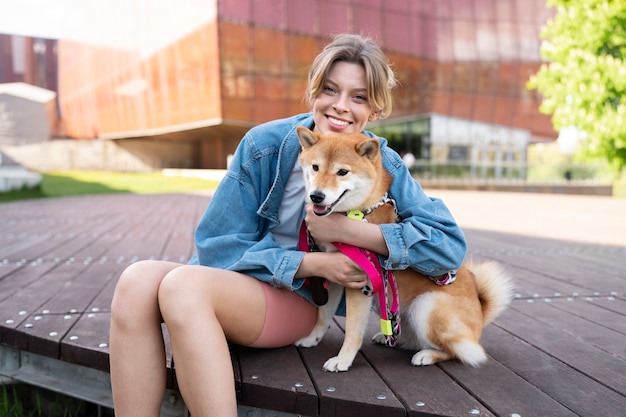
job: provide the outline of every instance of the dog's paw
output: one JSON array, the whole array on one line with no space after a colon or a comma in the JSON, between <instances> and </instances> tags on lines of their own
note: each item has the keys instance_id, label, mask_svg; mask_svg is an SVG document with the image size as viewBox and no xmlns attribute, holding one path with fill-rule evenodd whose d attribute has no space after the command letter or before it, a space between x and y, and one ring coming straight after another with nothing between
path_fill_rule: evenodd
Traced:
<instances>
[{"instance_id":1,"label":"dog's paw","mask_svg":"<svg viewBox=\"0 0 626 417\"><path fill-rule=\"evenodd\" d=\"M313 333L295 342L295 345L299 347L304 347L306 348L313 347L317 346L322 339L324 334L321 334Z\"/></svg>"},{"instance_id":2,"label":"dog's paw","mask_svg":"<svg viewBox=\"0 0 626 417\"><path fill-rule=\"evenodd\" d=\"M312 347L317 346L322 339L326 333L325 331L319 331L313 328L313 331L308 335L299 340L294 343L296 346L303 347Z\"/></svg>"},{"instance_id":3,"label":"dog's paw","mask_svg":"<svg viewBox=\"0 0 626 417\"><path fill-rule=\"evenodd\" d=\"M352 361L342 361L339 356L331 358L327 360L323 366L323 370L327 372L343 372L348 371L349 367L352 365Z\"/></svg>"},{"instance_id":4,"label":"dog's paw","mask_svg":"<svg viewBox=\"0 0 626 417\"><path fill-rule=\"evenodd\" d=\"M444 351L435 349L423 349L414 355L411 360L412 365L417 366L425 366L452 359L451 355Z\"/></svg>"},{"instance_id":5,"label":"dog's paw","mask_svg":"<svg viewBox=\"0 0 626 417\"><path fill-rule=\"evenodd\" d=\"M380 332L379 332L372 337L372 342L383 345L386 345L386 340L385 335L384 335Z\"/></svg>"},{"instance_id":6,"label":"dog's paw","mask_svg":"<svg viewBox=\"0 0 626 417\"><path fill-rule=\"evenodd\" d=\"M434 355L435 351L430 349L424 349L414 354L411 360L411 364L415 366L424 366L431 365L435 363L434 359Z\"/></svg>"}]
</instances>

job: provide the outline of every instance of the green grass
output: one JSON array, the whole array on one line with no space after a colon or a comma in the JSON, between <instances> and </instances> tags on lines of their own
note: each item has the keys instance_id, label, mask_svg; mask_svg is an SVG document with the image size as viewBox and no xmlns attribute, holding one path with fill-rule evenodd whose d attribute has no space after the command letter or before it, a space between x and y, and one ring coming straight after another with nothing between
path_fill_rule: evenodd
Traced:
<instances>
[{"instance_id":1,"label":"green grass","mask_svg":"<svg viewBox=\"0 0 626 417\"><path fill-rule=\"evenodd\" d=\"M12 191L5 193L0 193L0 202L5 202L25 199L111 193L136 193L141 194L172 193L216 189L218 182L203 179L174 176L164 176L160 172L144 173L129 173L94 171L65 171L61 172L42 173L42 181L39 187Z\"/></svg>"},{"instance_id":2,"label":"green grass","mask_svg":"<svg viewBox=\"0 0 626 417\"><path fill-rule=\"evenodd\" d=\"M102 414L96 405L58 393L39 388L21 384L14 385L3 385L0 389L0 417L94 417Z\"/></svg>"}]
</instances>

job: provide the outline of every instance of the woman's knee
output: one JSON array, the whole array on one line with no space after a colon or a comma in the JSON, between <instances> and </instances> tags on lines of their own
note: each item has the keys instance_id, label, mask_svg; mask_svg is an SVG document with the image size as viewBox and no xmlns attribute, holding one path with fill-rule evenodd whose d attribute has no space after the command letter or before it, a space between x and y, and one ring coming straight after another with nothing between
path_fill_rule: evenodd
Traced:
<instances>
[{"instance_id":1,"label":"woman's knee","mask_svg":"<svg viewBox=\"0 0 626 417\"><path fill-rule=\"evenodd\" d=\"M190 319L194 315L211 308L212 292L211 287L212 281L210 268L203 268L196 266L182 266L168 272L159 284L158 291L158 301L163 317L170 326L176 323L182 324Z\"/></svg>"},{"instance_id":2,"label":"woman's knee","mask_svg":"<svg viewBox=\"0 0 626 417\"><path fill-rule=\"evenodd\" d=\"M134 263L128 266L121 274L116 286L111 306L112 320L121 320L127 324L137 319L141 321L146 314L151 315L158 314L157 294L160 282L167 273L177 265L158 261L147 260Z\"/></svg>"}]
</instances>

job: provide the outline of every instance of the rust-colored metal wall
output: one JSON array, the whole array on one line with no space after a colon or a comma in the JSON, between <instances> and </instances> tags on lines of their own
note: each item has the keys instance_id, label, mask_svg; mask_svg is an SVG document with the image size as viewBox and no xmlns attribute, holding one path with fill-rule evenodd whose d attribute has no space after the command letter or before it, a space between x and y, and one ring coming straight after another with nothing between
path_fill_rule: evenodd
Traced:
<instances>
[{"instance_id":1,"label":"rust-colored metal wall","mask_svg":"<svg viewBox=\"0 0 626 417\"><path fill-rule=\"evenodd\" d=\"M147 57L141 56L139 52L102 47L64 40L59 41L59 61L61 65L59 91L61 109L67 128L67 134L72 137L132 137L152 135L175 129L196 128L205 121L221 117L219 58L217 43L217 23L213 21Z\"/></svg>"}]
</instances>

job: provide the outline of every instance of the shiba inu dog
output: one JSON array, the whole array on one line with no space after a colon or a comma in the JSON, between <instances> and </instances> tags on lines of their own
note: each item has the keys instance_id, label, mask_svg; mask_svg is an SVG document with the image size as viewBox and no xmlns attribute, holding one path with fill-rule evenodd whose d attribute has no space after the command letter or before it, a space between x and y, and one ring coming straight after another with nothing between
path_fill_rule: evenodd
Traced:
<instances>
[{"instance_id":1,"label":"shiba inu dog","mask_svg":"<svg viewBox=\"0 0 626 417\"><path fill-rule=\"evenodd\" d=\"M479 263L466 262L459 270L455 282L449 285L438 285L429 278L411 269L394 271L398 289L402 331L396 344L404 349L418 350L410 362L414 365L428 365L455 358L470 366L478 366L488 358L479 341L483 328L505 309L513 297L512 280L496 262ZM322 217L333 212L351 213L355 210L363 213L366 221L377 224L396 222L395 207L384 200L393 178L383 166L379 142L360 133L322 135L300 126L297 131L302 148L300 157L308 201L314 203L314 213ZM346 288L346 324L344 342L337 356L329 359L323 366L324 370L332 372L347 371L361 347L373 300L358 290ZM296 346L309 347L316 346L326 333L345 288L331 282L327 303L319 308L317 323L308 336L296 342ZM331 243L314 241L319 250L332 251L338 248ZM386 343L385 335L380 333L373 337L376 343Z\"/></svg>"}]
</instances>

